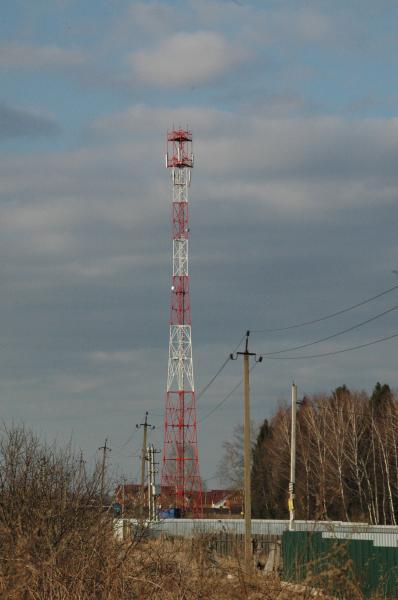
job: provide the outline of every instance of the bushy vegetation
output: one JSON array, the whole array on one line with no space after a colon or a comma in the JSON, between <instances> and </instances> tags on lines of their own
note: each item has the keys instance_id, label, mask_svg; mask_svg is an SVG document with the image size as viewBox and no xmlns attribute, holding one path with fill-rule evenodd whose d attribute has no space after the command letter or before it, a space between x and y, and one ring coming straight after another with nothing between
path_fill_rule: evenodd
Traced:
<instances>
[{"instance_id":1,"label":"bushy vegetation","mask_svg":"<svg viewBox=\"0 0 398 600\"><path fill-rule=\"evenodd\" d=\"M246 577L241 569L239 559L215 559L205 540L149 540L144 535L144 528L137 527L134 535L124 542L118 542L114 534L112 515L101 504L101 484L99 468L88 474L82 457L76 457L69 447L60 449L53 445L44 444L33 434L22 427L3 428L0 435L0 598L20 600L63 600L204 599L273 598L282 591L280 582L276 579Z\"/></svg>"}]
</instances>

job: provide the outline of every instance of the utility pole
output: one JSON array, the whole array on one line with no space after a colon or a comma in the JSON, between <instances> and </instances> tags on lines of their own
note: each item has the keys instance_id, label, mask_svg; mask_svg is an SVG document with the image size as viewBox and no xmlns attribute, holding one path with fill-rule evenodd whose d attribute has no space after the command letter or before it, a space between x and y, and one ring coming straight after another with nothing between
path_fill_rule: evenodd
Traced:
<instances>
[{"instance_id":1,"label":"utility pole","mask_svg":"<svg viewBox=\"0 0 398 600\"><path fill-rule=\"evenodd\" d=\"M152 521L152 499L153 487L152 489L153 483L153 445L149 445L147 449L148 471L148 517L149 521Z\"/></svg>"},{"instance_id":2,"label":"utility pole","mask_svg":"<svg viewBox=\"0 0 398 600\"><path fill-rule=\"evenodd\" d=\"M251 528L251 451L250 428L250 387L249 376L250 372L249 365L249 357L254 356L256 362L262 362L262 356L257 357L256 353L249 352L248 346L248 342L250 331L246 331L246 336L245 351L230 355L231 360L236 360L239 354L243 356L243 371L244 393L244 507L245 529L245 537L244 541L245 551L245 569L248 574L252 569L252 551Z\"/></svg>"},{"instance_id":3,"label":"utility pole","mask_svg":"<svg viewBox=\"0 0 398 600\"><path fill-rule=\"evenodd\" d=\"M122 483L122 517L124 517L125 513L125 494L126 482L126 478L123 478Z\"/></svg>"},{"instance_id":4,"label":"utility pole","mask_svg":"<svg viewBox=\"0 0 398 600\"><path fill-rule=\"evenodd\" d=\"M103 451L103 452L101 468L101 476L100 491L101 503L103 506L104 502L104 491L105 481L106 459L106 453L111 451L111 450L107 445L107 439L105 439L104 446L103 446L98 449Z\"/></svg>"},{"instance_id":5,"label":"utility pole","mask_svg":"<svg viewBox=\"0 0 398 600\"><path fill-rule=\"evenodd\" d=\"M156 475L158 472L156 468L159 463L155 463L155 454L160 453L160 450L156 450L152 444L147 448L147 459L149 464L148 475L148 516L150 521L156 521L156 509L155 505L156 489Z\"/></svg>"},{"instance_id":6,"label":"utility pole","mask_svg":"<svg viewBox=\"0 0 398 600\"><path fill-rule=\"evenodd\" d=\"M291 392L291 452L290 471L289 494L288 504L289 512L289 530L292 531L296 528L294 522L295 516L294 504L295 496L295 478L296 456L296 427L297 405L297 387L293 381Z\"/></svg>"},{"instance_id":7,"label":"utility pole","mask_svg":"<svg viewBox=\"0 0 398 600\"><path fill-rule=\"evenodd\" d=\"M145 488L145 469L147 446L147 433L148 429L152 430L156 427L148 423L148 411L146 411L144 423L136 424L137 429L143 427L143 440L141 456L141 513L142 519L144 516Z\"/></svg>"},{"instance_id":8,"label":"utility pole","mask_svg":"<svg viewBox=\"0 0 398 600\"><path fill-rule=\"evenodd\" d=\"M85 481L85 464L86 462L83 457L83 453L81 449L80 451L79 468L79 484L81 485L83 481L83 478Z\"/></svg>"}]
</instances>

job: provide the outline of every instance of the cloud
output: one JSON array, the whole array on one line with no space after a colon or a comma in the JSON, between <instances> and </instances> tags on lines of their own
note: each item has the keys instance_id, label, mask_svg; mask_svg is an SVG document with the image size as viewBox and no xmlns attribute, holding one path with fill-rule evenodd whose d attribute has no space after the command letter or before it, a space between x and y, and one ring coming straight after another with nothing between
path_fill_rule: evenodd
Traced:
<instances>
[{"instance_id":1,"label":"cloud","mask_svg":"<svg viewBox=\"0 0 398 600\"><path fill-rule=\"evenodd\" d=\"M215 128L219 129L224 127L231 120L232 114L221 111L215 108L205 107L189 106L151 108L143 104L136 104L123 111L95 119L88 130L91 135L117 139L127 139L131 141L132 137L147 140L149 135L153 141L160 140L160 136L165 135L166 129L173 123L179 124L184 123L194 124L196 131L205 134L210 134Z\"/></svg>"},{"instance_id":2,"label":"cloud","mask_svg":"<svg viewBox=\"0 0 398 600\"><path fill-rule=\"evenodd\" d=\"M280 37L296 38L297 41L305 43L328 42L336 39L337 31L336 25L333 19L329 16L313 9L301 9L292 11L280 10L270 13L267 20L270 27L269 34L273 31Z\"/></svg>"},{"instance_id":3,"label":"cloud","mask_svg":"<svg viewBox=\"0 0 398 600\"><path fill-rule=\"evenodd\" d=\"M55 152L5 156L0 165L0 235L3 259L0 266L2 331L1 365L2 391L7 407L5 418L21 413L36 425L44 413L46 426L50 419L44 407L51 405L54 423L73 407L74 427L81 427L83 443L90 432L118 435L125 441L131 435L125 423L142 410L161 413L166 375L171 261L170 220L171 185L163 163L163 131L173 122L188 122L193 128L196 160L190 197L192 238L190 248L194 357L197 390L206 383L247 328L273 327L320 316L361 300L390 285L384 281L395 255L395 200L397 196L398 124L394 119L351 120L334 117L280 118L189 105L157 108L133 104L128 110L95 120L84 147ZM306 372L301 362L287 367L283 361L266 362L266 368L253 376L258 386L252 410L261 417L287 386L287 377L299 380L302 391L326 390L344 382L367 388L391 368L391 349L387 347L376 363L386 365L377 374L371 350L345 365L343 359L327 359ZM240 375L232 363L199 404L201 415L231 390ZM310 340L323 334L306 330L301 338L252 338L253 349L260 352ZM215 412L221 437L226 437L234 419L238 420L239 393L229 403L228 419ZM209 465L215 446L207 442L213 419L204 422L200 440ZM345 345L377 337L394 324L380 321L380 331L365 330ZM90 428L82 416L90 413ZM30 386L30 375L38 379Z\"/></svg>"},{"instance_id":4,"label":"cloud","mask_svg":"<svg viewBox=\"0 0 398 600\"><path fill-rule=\"evenodd\" d=\"M38 113L19 109L0 103L0 139L5 139L23 137L51 136L55 134L59 131L59 127L52 117L44 116Z\"/></svg>"},{"instance_id":5,"label":"cloud","mask_svg":"<svg viewBox=\"0 0 398 600\"><path fill-rule=\"evenodd\" d=\"M188 27L192 24L192 19L188 13L185 6L183 10L177 10L174 6L163 0L149 0L147 1L137 1L130 3L126 10L122 14L117 16L111 25L110 30L105 38L105 45L114 51L115 48L120 48L120 54L125 54L134 48L137 49L151 43L157 43L171 35Z\"/></svg>"},{"instance_id":6,"label":"cloud","mask_svg":"<svg viewBox=\"0 0 398 600\"><path fill-rule=\"evenodd\" d=\"M152 109L142 105L135 105L122 112L93 121L91 130L93 134L110 140L118 146L123 141L134 155L144 139L158 148L161 134L167 124L188 123L194 134L196 164L203 175L199 181L212 180L212 194L224 197L227 188L229 199L233 198L243 191L250 192L250 196L261 195L260 190L272 185L280 189L292 183L302 182L303 192L311 182L318 186L326 183L368 186L369 181L377 181L383 192L395 185L397 179L395 167L398 156L398 118L352 120L335 116L295 117L283 117L259 113L255 114L240 113L196 106ZM284 205L297 205L297 194L290 193L285 196ZM277 114L277 99L272 107ZM216 186L213 178L220 183L220 187ZM149 148L147 159L153 154Z\"/></svg>"},{"instance_id":7,"label":"cloud","mask_svg":"<svg viewBox=\"0 0 398 600\"><path fill-rule=\"evenodd\" d=\"M157 1L151 2L136 2L129 8L128 15L124 17L124 22L128 22L130 30L132 26L136 30L138 34L143 33L147 36L150 35L157 37L170 33L177 27L183 25L183 20L182 13L169 4Z\"/></svg>"},{"instance_id":8,"label":"cloud","mask_svg":"<svg viewBox=\"0 0 398 600\"><path fill-rule=\"evenodd\" d=\"M324 42L336 36L336 20L318 6L297 6L297 2L288 8L285 2L279 2L273 5L269 3L262 3L256 8L248 2L235 3L231 0L229 2L210 0L203 0L199 3L191 0L190 4L196 16L196 20L204 27L214 28L216 26L224 30L226 26L235 31L236 35L246 37L249 41L255 39L263 46L283 39L285 45L293 40L306 43L317 42Z\"/></svg>"},{"instance_id":9,"label":"cloud","mask_svg":"<svg viewBox=\"0 0 398 600\"><path fill-rule=\"evenodd\" d=\"M9 201L0 209L0 216L5 228L0 234L4 240L19 239L13 258L24 255L29 262L51 261L62 266L65 277L77 281L113 281L121 273L128 274L140 269L163 268L167 257L162 256L162 248L151 242L151 236L161 227L166 245L168 237L168 177L163 164L163 132L169 123L188 122L193 129L196 164L193 175L193 196L202 199L195 208L205 221L205 206L212 203L224 222L232 226L242 209L242 199L252 208L252 219L284 217L289 224L304 218L310 222L321 221L340 211L376 205L391 206L397 195L398 121L394 119L349 120L337 117L285 118L240 114L201 107L151 108L136 104L127 110L95 121L91 128L96 142L78 150L33 156L8 156L0 165L1 188L0 197ZM203 249L203 262L209 259ZM153 232L147 239L144 231Z\"/></svg>"},{"instance_id":10,"label":"cloud","mask_svg":"<svg viewBox=\"0 0 398 600\"><path fill-rule=\"evenodd\" d=\"M77 67L83 65L86 61L86 56L82 51L66 49L55 45L41 46L16 42L0 45L0 68L14 69L23 68L62 68Z\"/></svg>"},{"instance_id":11,"label":"cloud","mask_svg":"<svg viewBox=\"0 0 398 600\"><path fill-rule=\"evenodd\" d=\"M178 33L168 38L156 47L137 51L131 54L128 60L132 67L134 76L143 82L151 85L165 87L195 85L209 82L226 73L230 68L248 57L247 51L232 46L220 33L202 31L191 33Z\"/></svg>"},{"instance_id":12,"label":"cloud","mask_svg":"<svg viewBox=\"0 0 398 600\"><path fill-rule=\"evenodd\" d=\"M133 351L114 351L110 352L104 351L97 351L89 354L89 359L100 364L105 363L112 363L127 364L131 365L137 362L137 358L139 357L139 353L138 349Z\"/></svg>"},{"instance_id":13,"label":"cloud","mask_svg":"<svg viewBox=\"0 0 398 600\"><path fill-rule=\"evenodd\" d=\"M228 28L235 31L244 29L248 24L250 28L253 25L254 17L259 11L252 8L248 2L239 2L239 4L231 0L227 2L214 0L202 0L198 2L194 0L189 0L189 5L194 15L195 22L199 23L199 27L214 29L216 26L223 29Z\"/></svg>"}]
</instances>

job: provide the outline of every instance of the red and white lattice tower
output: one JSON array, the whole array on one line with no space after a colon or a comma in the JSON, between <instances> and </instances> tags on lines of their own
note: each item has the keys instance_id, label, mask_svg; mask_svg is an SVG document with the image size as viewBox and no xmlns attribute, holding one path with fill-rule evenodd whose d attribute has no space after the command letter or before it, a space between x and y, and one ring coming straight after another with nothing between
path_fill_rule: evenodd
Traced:
<instances>
[{"instance_id":1,"label":"red and white lattice tower","mask_svg":"<svg viewBox=\"0 0 398 600\"><path fill-rule=\"evenodd\" d=\"M193 372L189 280L188 257L189 224L188 209L188 193L193 165L192 140L192 131L177 129L167 133L166 167L170 168L173 187L172 214L173 266L171 297L168 370L165 406L164 441L161 482L163 495L172 495L175 506L183 512L189 511L195 516L202 516L202 494L199 467L194 379Z\"/></svg>"}]
</instances>

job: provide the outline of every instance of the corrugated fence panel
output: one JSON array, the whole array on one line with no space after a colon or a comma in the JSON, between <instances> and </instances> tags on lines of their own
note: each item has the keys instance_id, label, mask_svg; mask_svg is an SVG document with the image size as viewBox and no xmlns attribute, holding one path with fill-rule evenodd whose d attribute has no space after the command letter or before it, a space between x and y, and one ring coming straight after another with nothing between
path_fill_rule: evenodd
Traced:
<instances>
[{"instance_id":1,"label":"corrugated fence panel","mask_svg":"<svg viewBox=\"0 0 398 600\"><path fill-rule=\"evenodd\" d=\"M372 526L362 523L351 523L335 522L295 521L295 532L321 532L324 538L334 538L352 540L368 540L373 542L375 546L398 548L398 526ZM176 536L190 537L200 534L223 532L230 534L240 535L244 533L244 519L168 519L163 521L148 523L147 526L154 535L161 534ZM252 519L252 535L274 535L282 537L284 531L289 530L289 522L285 520L268 520ZM127 523L134 528L138 521L124 519L123 525ZM122 520L115 520L115 527L121 527Z\"/></svg>"},{"instance_id":2,"label":"corrugated fence panel","mask_svg":"<svg viewBox=\"0 0 398 600\"><path fill-rule=\"evenodd\" d=\"M398 547L398 527L392 526L371 526L361 523L323 522L305 521L295 521L295 531L310 532L322 532L324 537L352 540L353 539L372 541L375 546L388 547ZM240 535L244 533L244 519L168 519L162 521L149 524L150 530L172 536L192 537L197 534L204 534L225 531L226 533ZM285 520L265 520L253 519L252 524L252 535L276 535L282 537L284 531L288 530L289 522Z\"/></svg>"},{"instance_id":3,"label":"corrugated fence panel","mask_svg":"<svg viewBox=\"0 0 398 600\"><path fill-rule=\"evenodd\" d=\"M389 544L384 547L375 544L369 539L350 539L346 531L341 537L336 533L334 537L326 536L320 532L284 532L282 545L283 559L283 575L286 580L297 581L303 581L310 573L314 582L322 580L322 573L327 574L332 568L343 569L347 577L358 583L366 597L370 597L371 593L381 592L390 598L397 598L398 592L398 548Z\"/></svg>"}]
</instances>

